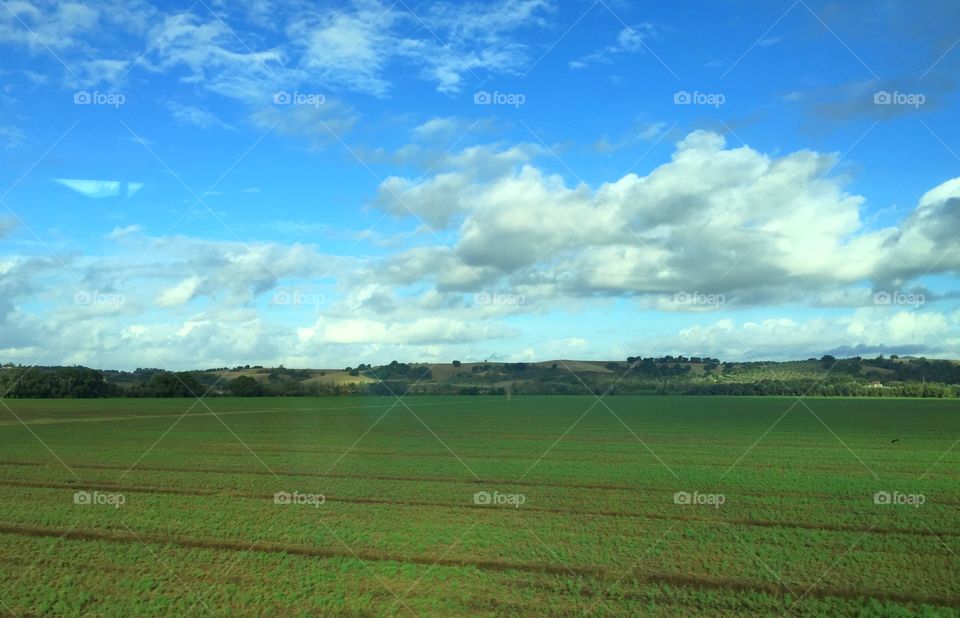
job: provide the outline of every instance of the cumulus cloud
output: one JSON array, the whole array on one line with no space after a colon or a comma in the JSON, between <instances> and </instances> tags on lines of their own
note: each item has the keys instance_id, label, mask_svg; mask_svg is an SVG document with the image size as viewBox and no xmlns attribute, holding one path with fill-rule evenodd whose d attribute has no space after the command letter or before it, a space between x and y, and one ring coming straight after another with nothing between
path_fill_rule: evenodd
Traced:
<instances>
[{"instance_id":1,"label":"cumulus cloud","mask_svg":"<svg viewBox=\"0 0 960 618\"><path fill-rule=\"evenodd\" d=\"M866 284L889 286L922 274L955 271L960 265L960 252L954 243L960 223L960 181L952 179L928 193L900 227L867 231L860 217L867 198L846 192L843 177L830 175L838 155L803 150L775 158L747 147L729 148L719 134L697 130L678 142L671 160L643 176L633 174L596 186L569 186L563 177L536 166L535 153L516 147L510 149L472 148L451 159L427 180L390 177L382 183L376 204L398 217L415 215L433 227L456 234L449 247L457 259L422 260L431 251L423 247L390 258L409 272L441 281L456 261L475 275L476 286L500 280L516 290L531 286L549 297L640 296L661 300L681 292L723 293L729 305L795 301L814 305L850 286Z\"/></svg>"},{"instance_id":2,"label":"cumulus cloud","mask_svg":"<svg viewBox=\"0 0 960 618\"><path fill-rule=\"evenodd\" d=\"M750 360L763 359L797 359L820 356L825 353L847 354L878 353L924 354L936 357L956 357L960 352L960 337L956 335L960 317L957 313L926 312L878 308L860 308L848 315L812 318L806 320L787 317L775 317L754 321L741 321L725 318L712 323L684 328L664 345L676 351L697 350L708 355Z\"/></svg>"},{"instance_id":3,"label":"cumulus cloud","mask_svg":"<svg viewBox=\"0 0 960 618\"><path fill-rule=\"evenodd\" d=\"M942 184L926 193L920 200L918 206L900 225L885 236L882 255L878 255L877 278L885 284L897 286L914 277L925 274L955 271L960 263L960 248L956 241L960 236L960 178L955 178Z\"/></svg>"},{"instance_id":4,"label":"cumulus cloud","mask_svg":"<svg viewBox=\"0 0 960 618\"><path fill-rule=\"evenodd\" d=\"M419 229L404 238L402 246L371 256L346 258L312 244L210 240L184 236L150 237L137 225L113 228L95 256L72 253L61 261L8 253L0 261L0 355L29 363L62 337L58 361L125 367L148 364L177 368L250 362L310 366L338 366L374 360L449 360L454 357L571 358L609 353L610 311L619 310L618 344L639 336L635 326L652 319L665 328L656 352L708 354L728 359L804 357L839 350L956 355L958 315L938 307L875 306L874 291L922 289L923 275L955 272L960 266L960 179L948 180L926 192L896 227L865 226L862 215L868 198L847 191L845 178L831 174L838 155L805 150L773 155L746 146L731 147L715 132L696 131L679 140L669 160L644 174L629 174L593 185L574 184L545 166L542 147L523 144L471 145L445 155L425 178L392 176L384 180L372 205ZM558 308L576 317L574 328L540 338L530 326ZM324 300L302 305L277 303L277 292L298 292ZM745 318L738 308L765 306L764 318ZM450 128L443 120L422 125L425 136ZM301 222L279 222L289 230L321 235ZM663 316L665 312L688 312L682 325ZM93 181L80 187L98 195L104 187Z\"/></svg>"},{"instance_id":5,"label":"cumulus cloud","mask_svg":"<svg viewBox=\"0 0 960 618\"><path fill-rule=\"evenodd\" d=\"M432 228L446 228L457 215L470 209L470 201L475 190L487 183L508 174L519 164L529 160L535 155L544 151L541 147L530 145L518 145L501 149L487 145L470 146L458 153L446 155L443 160L435 162L434 167L442 171L426 179L412 179L396 176L389 177L379 186L375 206L398 216L414 215Z\"/></svg>"},{"instance_id":6,"label":"cumulus cloud","mask_svg":"<svg viewBox=\"0 0 960 618\"><path fill-rule=\"evenodd\" d=\"M196 293L201 283L201 278L197 276L192 276L172 286L161 291L156 300L156 304L162 307L169 307L182 305L190 301Z\"/></svg>"}]
</instances>

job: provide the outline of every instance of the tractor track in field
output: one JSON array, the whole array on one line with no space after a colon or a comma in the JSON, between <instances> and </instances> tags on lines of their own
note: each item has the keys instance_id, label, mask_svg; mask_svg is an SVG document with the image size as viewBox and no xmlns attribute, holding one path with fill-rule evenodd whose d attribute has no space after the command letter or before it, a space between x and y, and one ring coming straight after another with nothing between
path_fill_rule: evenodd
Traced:
<instances>
[{"instance_id":1,"label":"tractor track in field","mask_svg":"<svg viewBox=\"0 0 960 618\"><path fill-rule=\"evenodd\" d=\"M572 575L603 578L617 577L625 574L616 568L599 565L570 565L486 559L482 560L440 556L404 556L366 551L339 550L265 541L257 541L252 544L244 542L120 531L107 531L71 528L65 529L0 522L0 534L126 544L140 544L173 545L184 548L267 553L281 553L326 559L331 558L355 559L360 561L405 563L431 567L471 568L501 572L514 571L553 575ZM786 585L758 582L742 578L720 577L661 572L634 568L626 572L637 582L656 585L668 585L736 592L748 592L768 594L775 597L796 596ZM894 591L861 589L830 586L819 586L815 583L804 595L819 598L870 599L903 603L929 604L950 607L960 606L960 596L942 595L918 595ZM596 596L594 592L582 588L579 595ZM805 590L803 584L794 584L794 590Z\"/></svg>"},{"instance_id":2,"label":"tractor track in field","mask_svg":"<svg viewBox=\"0 0 960 618\"><path fill-rule=\"evenodd\" d=\"M491 479L478 480L466 478L368 474L330 473L278 469L270 470L239 470L212 467L208 468L153 466L138 466L131 470L129 466L106 464L89 464L69 463L70 467L77 469L183 473L194 474L215 474L300 477L372 481L441 483L469 485L476 488L489 487L520 487L639 492L644 491L673 493L675 488L649 485L635 485L608 483L571 483L529 480ZM810 492L774 491L746 491L738 489L735 494L759 498L778 497L801 497L832 501L859 502L865 499L861 496L847 496ZM50 464L38 462L10 460L0 460L0 466L44 467ZM937 499L936 504L960 505L960 500ZM726 488L719 486L712 489L720 491Z\"/></svg>"},{"instance_id":3,"label":"tractor track in field","mask_svg":"<svg viewBox=\"0 0 960 618\"><path fill-rule=\"evenodd\" d=\"M154 414L124 415L90 417L50 418L46 417L27 420L0 421L0 426L43 425L136 420L143 420L185 417L235 416L240 415L261 414L273 412L310 412L321 413L332 410L341 411L390 408L402 404L392 403L370 405L329 407L316 408L312 407L278 408L269 408L253 410L213 411L170 414ZM419 407L428 406L451 405L455 406L500 403L497 399L490 401L470 401L453 404L449 402L417 402L413 405Z\"/></svg>"},{"instance_id":4,"label":"tractor track in field","mask_svg":"<svg viewBox=\"0 0 960 618\"><path fill-rule=\"evenodd\" d=\"M43 418L21 421L0 421L0 426L41 425L49 425L104 422L161 419L182 417L187 418L221 416L231 416L268 413L273 412L291 411L297 409L276 409L229 411L212 413L208 412L192 412L185 414L128 415L86 417L58 418Z\"/></svg>"},{"instance_id":5,"label":"tractor track in field","mask_svg":"<svg viewBox=\"0 0 960 618\"><path fill-rule=\"evenodd\" d=\"M869 472L861 467L841 466L811 465L808 461L784 460L778 464L765 464L745 462L741 461L736 467L751 470L760 470L802 472L835 472L869 477ZM352 457L363 456L372 456L388 459L415 459L450 460L450 454L417 453L365 450L355 449L348 454ZM255 451L259 453L292 453L322 456L336 456L343 455L343 450L330 450L289 447L274 447L257 445ZM602 462L614 464L624 464L624 458L584 457L546 457L541 462L564 463L595 463ZM515 456L507 453L497 454L464 454L460 451L459 457L464 460L497 461L530 461L531 457ZM924 475L949 478L960 478L960 473L944 469L941 465L939 470L911 469L896 468L895 473L902 475ZM218 450L236 448L236 452L225 453L220 451L217 456L245 458L249 456L249 451L242 445L231 443L207 445ZM628 462L633 466L648 466L655 469L663 465L654 461L646 461L650 457L645 453L639 453L641 460ZM713 462L686 464L697 468L709 468L726 469L730 467L730 462ZM583 455L583 451L554 449L550 454L575 453ZM675 453L660 449L658 455L669 457ZM6 462L0 461L0 465L6 465ZM797 495L818 495L805 493Z\"/></svg>"},{"instance_id":6,"label":"tractor track in field","mask_svg":"<svg viewBox=\"0 0 960 618\"><path fill-rule=\"evenodd\" d=\"M551 507L524 507L516 511L579 516L630 518L672 522L676 521L708 523L768 528L789 528L830 532L933 537L960 537L960 531L938 531L928 528L920 529L832 524L741 518L712 518L681 514L644 513L632 511L610 510L581 511ZM240 498L267 501L274 500L274 494L234 490L228 490L130 485L105 482L79 483L65 483L30 481L0 480L0 486L42 489L90 490L200 497ZM327 494L324 501L336 503L376 505L419 508L440 508L495 513L502 515L512 509L440 501L331 496Z\"/></svg>"},{"instance_id":7,"label":"tractor track in field","mask_svg":"<svg viewBox=\"0 0 960 618\"><path fill-rule=\"evenodd\" d=\"M854 471L860 473L855 466L842 466L811 465L806 460L785 460L778 464L764 464L740 462L735 467L760 470L791 470L850 473ZM555 448L550 453L554 455L563 455L563 457L545 457L542 462L567 463L594 463L603 462L623 465L625 457L630 457L630 453L622 453L623 457L595 457L581 450ZM369 455L391 459L433 459L450 460L450 454L418 453L353 449L350 456ZM326 450L310 448L264 446L257 445L256 452L298 453L316 455L343 455L343 450ZM463 460L530 461L530 457L517 456L506 453L484 454L465 454L461 451L458 456ZM224 443L215 445L219 449L237 449L236 456L245 457L249 455L244 446L236 443ZM663 465L658 462L642 462L649 459L649 453L639 452L641 461L630 461L630 465L647 465L654 469ZM697 462L692 466L729 469L730 462ZM895 471L899 474L924 474L929 471L925 469L904 469L900 468ZM953 478L960 478L960 472L942 470L932 474ZM659 448L657 454L667 457L679 454ZM582 457L566 457L567 452L577 454ZM471 449L482 450L492 448L471 446ZM870 472L863 471L866 476Z\"/></svg>"}]
</instances>

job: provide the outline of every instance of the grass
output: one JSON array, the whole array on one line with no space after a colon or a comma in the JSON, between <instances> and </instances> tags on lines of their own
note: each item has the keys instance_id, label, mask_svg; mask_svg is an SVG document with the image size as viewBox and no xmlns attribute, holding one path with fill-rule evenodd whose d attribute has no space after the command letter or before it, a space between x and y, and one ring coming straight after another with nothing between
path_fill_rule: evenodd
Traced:
<instances>
[{"instance_id":1,"label":"grass","mask_svg":"<svg viewBox=\"0 0 960 618\"><path fill-rule=\"evenodd\" d=\"M960 433L960 403L948 400L737 398L590 397L412 397L283 399L5 401L0 411L0 610L16 615L320 615L692 615L955 615L960 605L959 449L951 449ZM274 504L275 492L324 495L322 506ZM74 504L76 491L123 496L122 506ZM521 507L474 504L476 492L524 497ZM920 506L874 504L875 493L924 496ZM676 492L722 497L722 506L674 504Z\"/></svg>"}]
</instances>

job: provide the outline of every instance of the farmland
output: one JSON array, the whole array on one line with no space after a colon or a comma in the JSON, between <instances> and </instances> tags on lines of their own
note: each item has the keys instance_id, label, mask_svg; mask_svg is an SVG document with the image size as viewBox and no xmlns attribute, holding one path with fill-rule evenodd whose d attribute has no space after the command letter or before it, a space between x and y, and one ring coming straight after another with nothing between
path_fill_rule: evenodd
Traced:
<instances>
[{"instance_id":1,"label":"farmland","mask_svg":"<svg viewBox=\"0 0 960 618\"><path fill-rule=\"evenodd\" d=\"M0 412L0 607L7 614L155 615L586 615L954 615L960 612L960 446L960 404L954 400L670 397L405 397L46 400L4 400Z\"/></svg>"}]
</instances>

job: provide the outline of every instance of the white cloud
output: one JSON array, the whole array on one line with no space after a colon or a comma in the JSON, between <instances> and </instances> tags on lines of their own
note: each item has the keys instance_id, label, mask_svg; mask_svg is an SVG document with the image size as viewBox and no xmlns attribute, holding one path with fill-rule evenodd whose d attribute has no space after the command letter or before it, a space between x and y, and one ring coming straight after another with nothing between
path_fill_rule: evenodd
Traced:
<instances>
[{"instance_id":1,"label":"white cloud","mask_svg":"<svg viewBox=\"0 0 960 618\"><path fill-rule=\"evenodd\" d=\"M182 305L193 299L201 283L201 278L197 276L192 276L171 287L165 289L160 292L155 301L158 306L165 307L172 307Z\"/></svg>"},{"instance_id":2,"label":"white cloud","mask_svg":"<svg viewBox=\"0 0 960 618\"><path fill-rule=\"evenodd\" d=\"M376 204L398 217L410 216L407 207L431 227L455 233L454 258L444 257L445 247L422 247L393 256L382 272L387 279L399 272L443 282L452 270L470 274L462 283L482 286L502 278L512 290L538 283L538 292L552 298L594 295L646 295L654 299L679 292L724 293L728 305L794 301L810 305L831 304L843 288L873 284L896 285L925 272L948 272L960 268L960 250L952 240L960 236L960 181L950 181L927 194L899 229L866 230L860 218L865 198L845 192L842 178L827 175L837 156L801 150L775 159L747 147L727 148L722 136L698 130L679 142L671 161L642 176L631 174L596 187L568 186L563 178L534 166L534 153L517 148L506 150L473 147L451 157L432 176L419 181L393 176L382 183Z\"/></svg>"},{"instance_id":3,"label":"white cloud","mask_svg":"<svg viewBox=\"0 0 960 618\"><path fill-rule=\"evenodd\" d=\"M253 245L177 237L107 245L104 256L72 258L69 271L53 259L6 258L0 261L0 353L15 361L27 362L56 341L64 362L114 367L145 365L179 368L231 364L241 357L257 363L326 367L392 359L436 361L497 355L513 360L610 356L606 332L610 318L602 301L565 299L558 305L556 295L567 291L548 278L545 283L526 282L526 303L507 305L481 304L442 283L464 268L446 249L424 247L416 264L413 249L394 257L396 272L384 274L377 262L325 256L306 246L268 243ZM919 310L894 306L873 306L868 293L860 288L861 308L820 310L830 317L801 318L794 312L772 310L768 318L703 317L698 325L683 328L670 324L656 344L657 352L708 354L726 359L799 358L830 352L888 352L951 356L960 343L956 334L960 315L924 307ZM549 312L560 306L583 314L570 337L538 340L506 320L542 310L545 303ZM277 306L269 302L278 289L326 296L321 306ZM120 307L74 304L77 291L121 294L127 301ZM617 335L635 347L650 346L650 339L635 339L639 321ZM115 240L143 232L132 226L116 229L108 236ZM442 271L436 289L423 283ZM491 286L486 290L516 292L521 290ZM154 246L145 257L140 244ZM931 200L942 199L942 190L933 192ZM29 311L19 309L23 302L32 303ZM37 303L49 308L36 312Z\"/></svg>"},{"instance_id":4,"label":"white cloud","mask_svg":"<svg viewBox=\"0 0 960 618\"><path fill-rule=\"evenodd\" d=\"M465 321L440 317L428 317L405 322L392 322L367 319L338 319L322 318L313 326L299 329L297 333L301 342L317 344L371 344L388 345L392 344L463 343L494 339L505 335L510 331L487 324L472 324Z\"/></svg>"},{"instance_id":5,"label":"white cloud","mask_svg":"<svg viewBox=\"0 0 960 618\"><path fill-rule=\"evenodd\" d=\"M391 8L386 9L375 3L368 3L352 13L341 11L314 15L311 19L296 23L288 29L291 40L304 41L305 47L302 63L305 69L329 81L344 85L351 89L383 97L390 85L384 76L385 68L391 56L399 51L396 47L399 42L390 32L392 26L401 20L401 14Z\"/></svg>"},{"instance_id":6,"label":"white cloud","mask_svg":"<svg viewBox=\"0 0 960 618\"><path fill-rule=\"evenodd\" d=\"M598 151L604 153L608 153L617 151L634 146L642 142L652 142L662 138L667 126L665 122L650 122L638 124L616 141L612 141L605 137L600 139L594 144L594 148Z\"/></svg>"},{"instance_id":7,"label":"white cloud","mask_svg":"<svg viewBox=\"0 0 960 618\"><path fill-rule=\"evenodd\" d=\"M17 227L18 223L13 217L2 216L0 219L0 239L6 238L12 234L13 230Z\"/></svg>"},{"instance_id":8,"label":"white cloud","mask_svg":"<svg viewBox=\"0 0 960 618\"><path fill-rule=\"evenodd\" d=\"M32 51L36 52L45 49L61 50L79 45L80 36L90 31L97 26L100 16L98 9L78 2L31 2L20 0L5 3L5 9L0 18L0 41L27 46Z\"/></svg>"},{"instance_id":9,"label":"white cloud","mask_svg":"<svg viewBox=\"0 0 960 618\"><path fill-rule=\"evenodd\" d=\"M230 130L234 130L234 127L224 122L211 113L207 111L194 106L187 105L171 100L168 104L168 108L175 119L182 124L190 125L205 129L212 127L217 127Z\"/></svg>"},{"instance_id":10,"label":"white cloud","mask_svg":"<svg viewBox=\"0 0 960 618\"><path fill-rule=\"evenodd\" d=\"M85 86L95 86L101 84L108 84L113 85L120 81L127 73L131 66L129 61L109 58L102 58L90 60L82 60L73 64L72 68L77 75L79 83Z\"/></svg>"},{"instance_id":11,"label":"white cloud","mask_svg":"<svg viewBox=\"0 0 960 618\"><path fill-rule=\"evenodd\" d=\"M459 93L465 74L516 74L530 59L526 43L516 34L523 27L543 28L553 3L547 0L501 0L490 3L432 3L416 7L417 14L402 6L365 0L324 7L303 4L290 11L263 1L248 4L245 11L231 7L214 15L201 6L185 12L156 7L139 0L108 0L93 4L62 0L8 1L0 17L0 43L26 48L33 54L55 52L64 60L68 85L115 84L138 69L175 75L182 83L252 104L268 104L276 91L320 87L324 94L346 90L386 97L399 73L410 72L436 84L438 92ZM260 32L263 27L275 32L268 45Z\"/></svg>"},{"instance_id":12,"label":"white cloud","mask_svg":"<svg viewBox=\"0 0 960 618\"><path fill-rule=\"evenodd\" d=\"M606 46L569 63L569 67L576 70L583 69L596 64L611 64L616 57L624 54L640 52L645 48L645 40L650 38L656 34L656 28L651 23L644 23L632 27L628 26L623 28L617 35L615 43Z\"/></svg>"},{"instance_id":13,"label":"white cloud","mask_svg":"<svg viewBox=\"0 0 960 618\"><path fill-rule=\"evenodd\" d=\"M684 328L674 337L666 337L665 347L677 351L693 350L707 355L738 359L800 359L830 353L854 355L861 351L921 354L937 357L957 357L960 353L960 340L957 336L958 315L927 311L910 311L885 308L861 308L851 314L804 320L786 317L769 318L758 321L737 322L728 318L709 324Z\"/></svg>"},{"instance_id":14,"label":"white cloud","mask_svg":"<svg viewBox=\"0 0 960 618\"><path fill-rule=\"evenodd\" d=\"M514 35L523 26L542 27L545 23L542 16L553 4L543 0L500 0L499 2L459 4L440 2L417 8L417 13L376 2L357 2L352 9L306 15L288 27L290 40L303 41L303 53L300 68L316 79L377 96L387 96L391 85L389 75L400 67L412 67L422 78L436 83L438 91L451 94L460 92L465 74L483 72L512 74L517 72L530 60L526 45Z\"/></svg>"},{"instance_id":15,"label":"white cloud","mask_svg":"<svg viewBox=\"0 0 960 618\"><path fill-rule=\"evenodd\" d=\"M0 126L0 139L3 143L3 147L7 149L16 147L24 143L26 136L19 127L11 125L7 125L5 126Z\"/></svg>"},{"instance_id":16,"label":"white cloud","mask_svg":"<svg viewBox=\"0 0 960 618\"><path fill-rule=\"evenodd\" d=\"M143 231L140 225L135 224L127 226L114 228L110 233L105 236L106 239L114 241L119 240L132 235L138 234Z\"/></svg>"},{"instance_id":17,"label":"white cloud","mask_svg":"<svg viewBox=\"0 0 960 618\"><path fill-rule=\"evenodd\" d=\"M156 60L148 67L153 70L170 71L185 68L188 72L179 79L186 84L196 84L223 96L250 102L269 103L283 80L281 70L285 56L281 49L273 48L256 51L251 50L238 40L236 31L221 20L212 18L206 21L194 14L167 15L152 27L148 37L151 44L150 57Z\"/></svg>"},{"instance_id":18,"label":"white cloud","mask_svg":"<svg viewBox=\"0 0 960 618\"><path fill-rule=\"evenodd\" d=\"M412 132L415 138L421 141L428 141L440 138L445 138L456 137L455 133L461 130L462 123L455 118L447 117L435 117L415 127Z\"/></svg>"},{"instance_id":19,"label":"white cloud","mask_svg":"<svg viewBox=\"0 0 960 618\"><path fill-rule=\"evenodd\" d=\"M252 113L251 120L254 126L261 131L272 130L278 134L298 138L308 142L315 148L331 142L336 142L352 129L358 119L351 108L335 100L328 99L321 105L298 105L261 107Z\"/></svg>"},{"instance_id":20,"label":"white cloud","mask_svg":"<svg viewBox=\"0 0 960 618\"><path fill-rule=\"evenodd\" d=\"M62 74L66 83L73 87L88 87L103 83L114 84L124 77L131 66L131 59L135 58L145 46L141 44L149 21L157 19L158 10L142 0L105 0L95 3L87 3L68 0L16 0L4 3L4 10L0 12L0 43L23 49L34 55L56 54L56 71ZM49 75L26 71L25 76L34 83L45 83Z\"/></svg>"}]
</instances>

